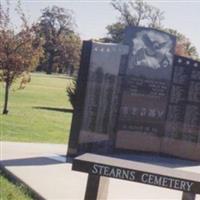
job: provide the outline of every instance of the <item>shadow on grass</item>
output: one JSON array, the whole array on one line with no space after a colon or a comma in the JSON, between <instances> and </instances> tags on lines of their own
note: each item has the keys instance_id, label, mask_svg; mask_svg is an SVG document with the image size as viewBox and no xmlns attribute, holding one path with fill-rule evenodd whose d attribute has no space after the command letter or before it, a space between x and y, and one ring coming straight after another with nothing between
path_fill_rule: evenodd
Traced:
<instances>
[{"instance_id":1,"label":"shadow on grass","mask_svg":"<svg viewBox=\"0 0 200 200\"><path fill-rule=\"evenodd\" d=\"M39 106L35 106L31 108L38 109L47 110L52 111L65 112L69 113L73 113L73 109L61 108L49 107L45 107L41 106L43 107Z\"/></svg>"},{"instance_id":2,"label":"shadow on grass","mask_svg":"<svg viewBox=\"0 0 200 200\"><path fill-rule=\"evenodd\" d=\"M76 80L76 77L64 76L52 76L55 78L65 79L68 80L66 79L72 80Z\"/></svg>"}]
</instances>

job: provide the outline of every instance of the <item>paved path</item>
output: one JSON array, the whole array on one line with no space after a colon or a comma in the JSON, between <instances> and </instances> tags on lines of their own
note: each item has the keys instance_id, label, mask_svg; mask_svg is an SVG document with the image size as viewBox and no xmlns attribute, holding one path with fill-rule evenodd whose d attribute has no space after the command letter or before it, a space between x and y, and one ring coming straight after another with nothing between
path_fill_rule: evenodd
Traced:
<instances>
[{"instance_id":1,"label":"paved path","mask_svg":"<svg viewBox=\"0 0 200 200\"><path fill-rule=\"evenodd\" d=\"M4 167L34 190L45 199L56 200L83 200L85 188L86 187L87 175L79 172L71 171L71 163L65 163L65 156L67 149L67 145L28 143L4 142L0 142L0 159L1 163ZM145 199L150 199L154 200L159 199L165 200L174 199L174 200L181 199L181 192L146 185L113 179L110 179L108 200ZM184 170L200 170L200 166L191 166L184 167ZM196 200L200 200L200 196L198 195ZM137 157L133 158L137 160Z\"/></svg>"}]
</instances>

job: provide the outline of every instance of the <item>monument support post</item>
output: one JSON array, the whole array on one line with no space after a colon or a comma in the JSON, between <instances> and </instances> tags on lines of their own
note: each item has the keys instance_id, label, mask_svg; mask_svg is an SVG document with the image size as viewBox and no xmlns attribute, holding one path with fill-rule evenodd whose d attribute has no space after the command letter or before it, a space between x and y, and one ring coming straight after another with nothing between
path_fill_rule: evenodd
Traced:
<instances>
[{"instance_id":1,"label":"monument support post","mask_svg":"<svg viewBox=\"0 0 200 200\"><path fill-rule=\"evenodd\" d=\"M96 200L107 199L108 191L109 179L105 177L89 174L88 177L86 189L85 196L84 200Z\"/></svg>"},{"instance_id":2,"label":"monument support post","mask_svg":"<svg viewBox=\"0 0 200 200\"><path fill-rule=\"evenodd\" d=\"M195 200L195 196L197 196L193 193L183 192L182 196L182 200Z\"/></svg>"}]
</instances>

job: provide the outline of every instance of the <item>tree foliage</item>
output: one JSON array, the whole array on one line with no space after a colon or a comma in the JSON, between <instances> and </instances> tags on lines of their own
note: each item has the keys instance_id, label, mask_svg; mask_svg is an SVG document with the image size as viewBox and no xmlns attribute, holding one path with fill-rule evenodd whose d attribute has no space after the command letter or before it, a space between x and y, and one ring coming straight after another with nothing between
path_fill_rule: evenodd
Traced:
<instances>
[{"instance_id":1,"label":"tree foliage","mask_svg":"<svg viewBox=\"0 0 200 200\"><path fill-rule=\"evenodd\" d=\"M121 22L126 25L133 26L146 26L154 28L160 28L162 25L162 21L164 18L164 12L163 12L159 9L141 0L129 1L113 0L111 3L111 4L115 10L116 9L120 14L120 22Z\"/></svg>"},{"instance_id":2,"label":"tree foliage","mask_svg":"<svg viewBox=\"0 0 200 200\"><path fill-rule=\"evenodd\" d=\"M107 26L106 28L108 32L108 37L102 39L101 41L106 42L112 42L117 43L122 41L123 34L125 26L142 26L160 29L162 28L162 22L164 19L164 12L163 12L159 9L141 0L129 1L113 0L111 3L114 9L118 11L120 15L119 20L119 21L113 24Z\"/></svg>"},{"instance_id":3,"label":"tree foliage","mask_svg":"<svg viewBox=\"0 0 200 200\"><path fill-rule=\"evenodd\" d=\"M48 74L50 74L58 69L61 70L68 66L74 66L74 67L78 66L80 54L80 50L81 42L80 37L74 31L75 22L74 21L72 12L69 10L55 6L51 7L48 7L43 10L42 13L39 24L40 32L41 36L43 37L45 42L43 46L45 53L45 59L41 61L41 65L46 66L46 70Z\"/></svg>"},{"instance_id":4,"label":"tree foliage","mask_svg":"<svg viewBox=\"0 0 200 200\"><path fill-rule=\"evenodd\" d=\"M75 109L76 101L78 100L77 97L77 87L76 82L74 79L67 88L66 90L68 98L69 98L69 102L71 103L73 109L74 107Z\"/></svg>"},{"instance_id":5,"label":"tree foliage","mask_svg":"<svg viewBox=\"0 0 200 200\"><path fill-rule=\"evenodd\" d=\"M164 12L157 8L142 0L129 1L113 0L111 4L115 10L116 10L120 13L120 17L119 20L115 23L107 26L108 36L109 37L103 38L99 41L106 42L111 42L118 43L122 41L123 33L124 28L127 26L140 26L149 27L161 30L169 33L176 36L177 40L176 53L179 55L195 58L195 59L199 58L199 56L195 47L187 37L177 31L173 29L165 28L162 24L163 19L164 21Z\"/></svg>"},{"instance_id":6,"label":"tree foliage","mask_svg":"<svg viewBox=\"0 0 200 200\"><path fill-rule=\"evenodd\" d=\"M19 32L16 32L11 22L10 13L10 5L8 0L7 5L4 9L0 2L0 80L5 82L5 100L4 105L3 114L8 114L8 101L9 91L10 87L16 78L17 78L25 71L30 71L34 69L38 63L40 58L43 53L41 46L42 41L37 35L37 28L33 25L29 25L27 20L21 7L19 2L15 10L21 19L22 25Z\"/></svg>"},{"instance_id":7,"label":"tree foliage","mask_svg":"<svg viewBox=\"0 0 200 200\"><path fill-rule=\"evenodd\" d=\"M124 30L126 26L126 25L121 22L117 22L111 25L108 25L106 28L108 32L108 37L107 37L100 39L100 41L108 43L110 42L115 43L120 43L122 41Z\"/></svg>"},{"instance_id":8,"label":"tree foliage","mask_svg":"<svg viewBox=\"0 0 200 200\"><path fill-rule=\"evenodd\" d=\"M165 31L175 36L176 36L177 40L176 50L176 54L187 57L190 57L194 59L198 59L199 57L198 53L196 48L186 36L178 32L177 30L171 29L167 28L169 29L165 29Z\"/></svg>"}]
</instances>

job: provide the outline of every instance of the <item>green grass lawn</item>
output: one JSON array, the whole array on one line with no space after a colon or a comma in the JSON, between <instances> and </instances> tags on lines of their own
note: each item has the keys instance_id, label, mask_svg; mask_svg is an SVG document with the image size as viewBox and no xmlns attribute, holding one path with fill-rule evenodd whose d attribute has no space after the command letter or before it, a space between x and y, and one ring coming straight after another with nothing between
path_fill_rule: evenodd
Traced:
<instances>
[{"instance_id":1,"label":"green grass lawn","mask_svg":"<svg viewBox=\"0 0 200 200\"><path fill-rule=\"evenodd\" d=\"M1 175L1 171L0 173L0 200L30 200L32 199L29 194L27 190L21 185L16 185L8 181L5 177Z\"/></svg>"},{"instance_id":2,"label":"green grass lawn","mask_svg":"<svg viewBox=\"0 0 200 200\"><path fill-rule=\"evenodd\" d=\"M4 115L0 114L1 135L0 140L14 141L33 142L58 143L67 143L70 127L72 114L63 110L68 108L71 109L71 106L68 100L66 93L66 87L72 82L66 76L62 75L50 75L35 73L31 75L31 82L27 85L25 89L18 90L19 82L16 82L13 86L10 91L9 102L9 111L8 115ZM0 98L1 111L2 113L4 94L4 88L2 83L1 85Z\"/></svg>"}]
</instances>

